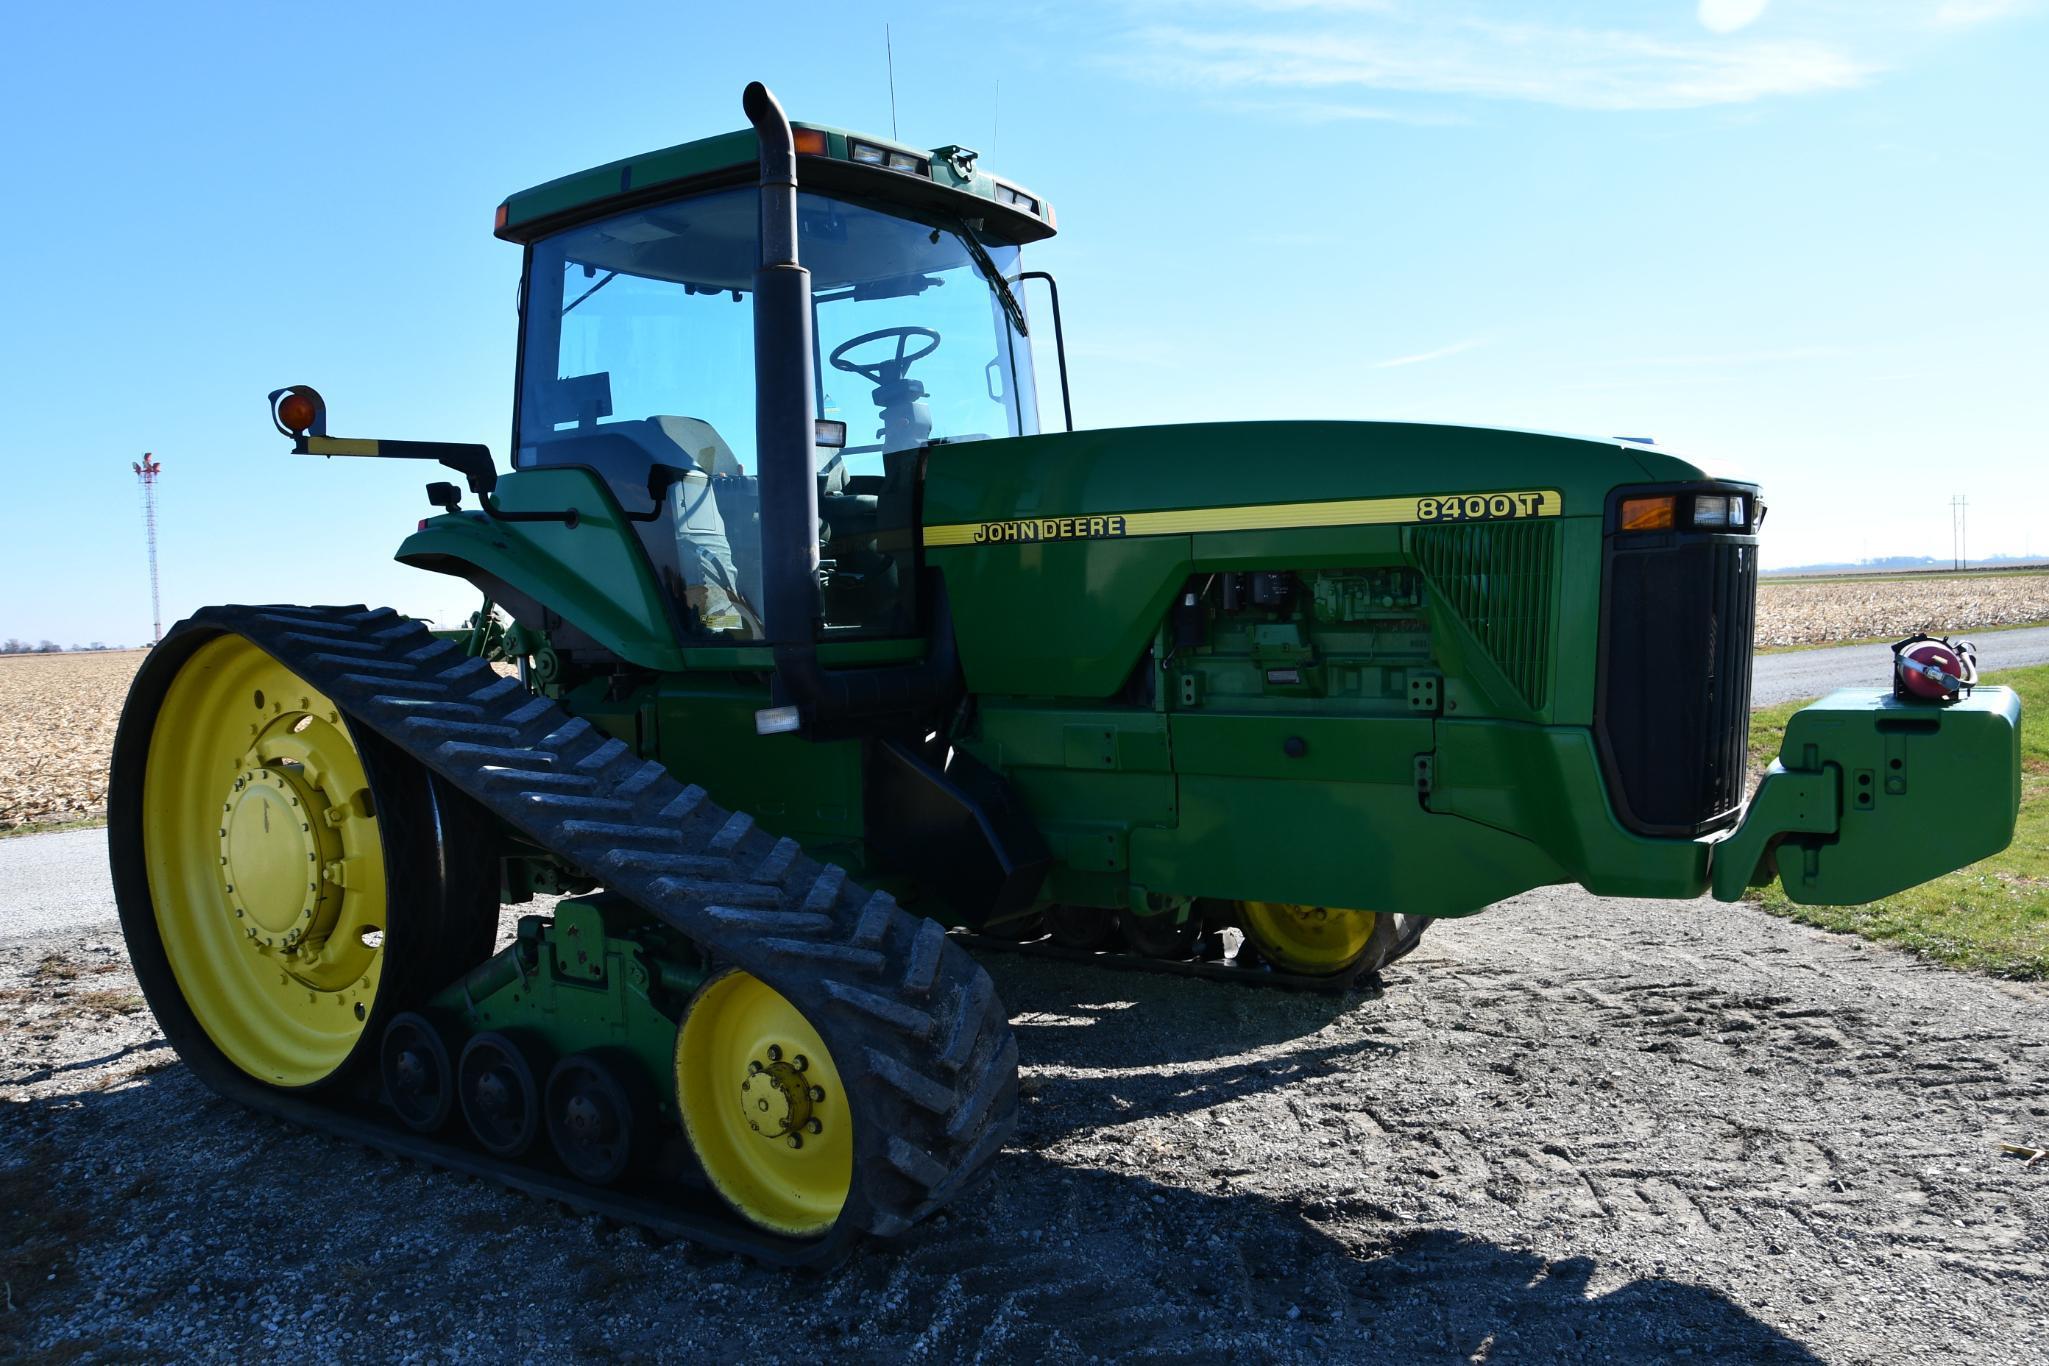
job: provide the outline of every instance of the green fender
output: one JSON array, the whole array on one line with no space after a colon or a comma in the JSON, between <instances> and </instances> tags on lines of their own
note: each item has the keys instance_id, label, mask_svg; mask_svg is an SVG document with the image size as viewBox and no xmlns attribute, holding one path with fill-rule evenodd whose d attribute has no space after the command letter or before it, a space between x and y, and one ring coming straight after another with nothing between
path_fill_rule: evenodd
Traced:
<instances>
[{"instance_id":1,"label":"green fender","mask_svg":"<svg viewBox=\"0 0 2049 1366\"><path fill-rule=\"evenodd\" d=\"M399 547L394 559L417 568L468 578L494 597L504 586L560 615L624 661L668 673L686 667L669 617L670 605L633 528L608 488L593 471L578 467L548 467L518 471L500 478L493 499L504 512L577 510L574 526L559 520L507 522L492 519L480 511L464 511L430 518Z\"/></svg>"}]
</instances>

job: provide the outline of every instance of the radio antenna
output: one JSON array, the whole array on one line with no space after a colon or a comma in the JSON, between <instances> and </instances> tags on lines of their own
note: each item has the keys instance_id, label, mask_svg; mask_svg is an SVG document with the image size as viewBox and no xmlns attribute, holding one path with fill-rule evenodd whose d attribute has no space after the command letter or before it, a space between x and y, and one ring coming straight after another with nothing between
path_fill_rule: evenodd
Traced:
<instances>
[{"instance_id":1,"label":"radio antenna","mask_svg":"<svg viewBox=\"0 0 2049 1366\"><path fill-rule=\"evenodd\" d=\"M891 116L892 139L896 140L898 136L897 114L893 70L893 47L890 31L890 25L885 23L885 36L886 60L888 64L888 82Z\"/></svg>"}]
</instances>

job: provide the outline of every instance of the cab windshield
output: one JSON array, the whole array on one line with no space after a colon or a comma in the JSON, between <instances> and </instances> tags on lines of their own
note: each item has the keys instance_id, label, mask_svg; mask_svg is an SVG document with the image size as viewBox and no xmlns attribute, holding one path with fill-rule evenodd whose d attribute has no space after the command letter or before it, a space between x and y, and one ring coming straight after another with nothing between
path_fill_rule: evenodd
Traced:
<instances>
[{"instance_id":1,"label":"cab windshield","mask_svg":"<svg viewBox=\"0 0 2049 1366\"><path fill-rule=\"evenodd\" d=\"M687 601L692 626L728 636L760 636L758 534L754 531L755 415L752 285L758 257L759 192L749 187L634 210L544 239L532 246L524 304L515 464L585 464L606 477L630 514L649 509L648 474L658 464L681 471L668 494L671 515L641 527L658 572ZM846 447L818 449L827 627L836 633L907 633L915 449L926 443L1031 434L1038 428L1029 346L983 264L1015 281L1019 248L990 238L968 248L969 224L812 193L799 195L799 250L814 290L815 417L846 423Z\"/></svg>"}]
</instances>

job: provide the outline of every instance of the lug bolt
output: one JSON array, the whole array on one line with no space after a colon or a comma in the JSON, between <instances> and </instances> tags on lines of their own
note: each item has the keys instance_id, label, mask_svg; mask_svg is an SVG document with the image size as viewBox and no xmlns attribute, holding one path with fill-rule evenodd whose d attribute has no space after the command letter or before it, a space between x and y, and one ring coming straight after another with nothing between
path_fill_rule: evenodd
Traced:
<instances>
[{"instance_id":1,"label":"lug bolt","mask_svg":"<svg viewBox=\"0 0 2049 1366\"><path fill-rule=\"evenodd\" d=\"M813 1103L822 1102L825 1098L825 1093L822 1087L814 1085L808 1088L808 1097Z\"/></svg>"},{"instance_id":2,"label":"lug bolt","mask_svg":"<svg viewBox=\"0 0 2049 1366\"><path fill-rule=\"evenodd\" d=\"M797 1054L792 1058L791 1063L792 1067L797 1071L801 1073L808 1070L808 1058L802 1054Z\"/></svg>"},{"instance_id":3,"label":"lug bolt","mask_svg":"<svg viewBox=\"0 0 2049 1366\"><path fill-rule=\"evenodd\" d=\"M800 1149L803 1145L802 1135L793 1133L789 1135L786 1141L788 1146L793 1149Z\"/></svg>"},{"instance_id":4,"label":"lug bolt","mask_svg":"<svg viewBox=\"0 0 2049 1366\"><path fill-rule=\"evenodd\" d=\"M806 1131L814 1135L821 1133L823 1126L821 1121L814 1117L807 1121L805 1127Z\"/></svg>"},{"instance_id":5,"label":"lug bolt","mask_svg":"<svg viewBox=\"0 0 2049 1366\"><path fill-rule=\"evenodd\" d=\"M778 1045L770 1044L766 1050L768 1059L772 1062L778 1062L782 1060L782 1051Z\"/></svg>"},{"instance_id":6,"label":"lug bolt","mask_svg":"<svg viewBox=\"0 0 2049 1366\"><path fill-rule=\"evenodd\" d=\"M750 1060L748 1067L749 1074L752 1075L760 1074L765 1070L763 1064L757 1060Z\"/></svg>"}]
</instances>

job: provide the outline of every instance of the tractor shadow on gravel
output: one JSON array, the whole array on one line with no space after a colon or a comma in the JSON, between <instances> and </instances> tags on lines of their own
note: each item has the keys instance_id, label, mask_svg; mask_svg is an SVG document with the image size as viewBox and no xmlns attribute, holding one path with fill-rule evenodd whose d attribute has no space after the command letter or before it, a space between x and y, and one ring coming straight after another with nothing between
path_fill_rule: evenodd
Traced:
<instances>
[{"instance_id":1,"label":"tractor shadow on gravel","mask_svg":"<svg viewBox=\"0 0 2049 1366\"><path fill-rule=\"evenodd\" d=\"M746 1354L760 1359L1072 1359L1145 1352L1193 1360L1324 1359L1657 1360L1682 1352L1736 1360L1813 1361L1811 1353L1712 1288L1656 1277L1617 1282L1588 1257L1547 1259L1448 1227L1419 1226L1355 1194L1299 1203L1206 1181L1197 1171L1176 1171L1173 1181L1011 1149L984 1188L896 1243L867 1246L832 1273L785 1273L568 1214L557 1207L294 1130L212 1098L180 1064L165 1064L114 1089L47 1093L10 1103L0 1124L0 1174L24 1252L2 1341L9 1353L95 1354L114 1343L143 1356L411 1351L446 1359L599 1355L640 1360ZM1059 1129L1097 1123L1083 1090L1033 1105ZM252 1192L290 1192L290 1218L251 1218ZM762 1315L763 1302L803 1305L799 1351L782 1315Z\"/></svg>"}]
</instances>

